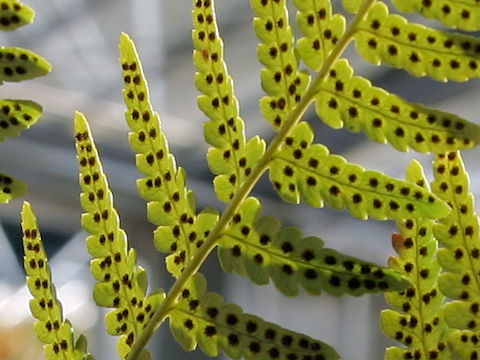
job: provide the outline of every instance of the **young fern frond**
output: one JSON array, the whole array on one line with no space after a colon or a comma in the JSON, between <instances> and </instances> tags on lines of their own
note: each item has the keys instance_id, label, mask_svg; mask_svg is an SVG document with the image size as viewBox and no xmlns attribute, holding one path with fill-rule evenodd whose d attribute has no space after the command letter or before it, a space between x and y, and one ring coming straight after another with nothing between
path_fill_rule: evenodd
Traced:
<instances>
[{"instance_id":1,"label":"young fern frond","mask_svg":"<svg viewBox=\"0 0 480 360\"><path fill-rule=\"evenodd\" d=\"M435 180L432 185L433 191L452 206L452 213L440 221L434 230L438 240L444 247L438 251L438 260L444 271L439 280L439 287L443 294L454 300L445 305L445 319L449 327L466 331L455 331L450 338L451 342L452 352L459 355L461 359L472 359L480 355L480 346L478 339L480 324L480 279L478 275L480 271L480 246L479 219L475 212L473 196L469 189L469 179L459 152L450 152L445 154L437 155L434 164Z\"/></svg>"},{"instance_id":2,"label":"young fern frond","mask_svg":"<svg viewBox=\"0 0 480 360\"><path fill-rule=\"evenodd\" d=\"M271 279L279 291L288 296L294 296L298 294L298 286L302 287L309 293L313 295L320 295L322 291L337 296L346 294L357 296L367 293L404 289L407 284L403 278L396 272L350 256L344 255L332 249L324 248L322 240L314 236L303 237L299 229L294 227L285 227L281 228L279 220L274 217L259 217L261 210L260 202L256 198L250 197L244 201L230 223L228 228L223 232L219 240L219 256L223 269L228 272L233 271L241 275L249 277L256 284L266 284Z\"/></svg>"},{"instance_id":3,"label":"young fern frond","mask_svg":"<svg viewBox=\"0 0 480 360\"><path fill-rule=\"evenodd\" d=\"M17 0L3 0L0 6L0 30L7 31L14 30L33 21L35 13L34 13L33 9Z\"/></svg>"},{"instance_id":4,"label":"young fern frond","mask_svg":"<svg viewBox=\"0 0 480 360\"><path fill-rule=\"evenodd\" d=\"M171 330L175 338L187 350L194 350L198 344L205 353L210 356L217 356L220 348L230 357L236 359L243 358L247 360L259 359L263 360L286 359L334 360L340 358L335 350L328 345L304 335L285 329L252 315L245 314L239 306L232 304L225 304L221 296L215 293L206 293L206 281L202 274L198 273L188 281L182 292L180 300L169 313Z\"/></svg>"},{"instance_id":5,"label":"young fern frond","mask_svg":"<svg viewBox=\"0 0 480 360\"><path fill-rule=\"evenodd\" d=\"M300 56L307 66L315 71L319 71L322 67L326 58L328 57L338 41L343 35L345 31L346 21L343 15L337 14L332 14L332 6L329 0L294 0L293 2L298 9L297 18L298 27L305 36L297 41L297 48Z\"/></svg>"},{"instance_id":6,"label":"young fern frond","mask_svg":"<svg viewBox=\"0 0 480 360\"><path fill-rule=\"evenodd\" d=\"M247 177L265 150L265 142L258 135L247 141L245 135L244 122L240 116L238 101L234 92L233 81L228 72L224 59L223 41L219 34L215 14L214 1L193 0L192 18L194 26L192 37L195 50L193 57L194 64L198 72L195 75L195 82L197 89L204 95L198 96L198 104L201 110L209 117L210 121L204 124L204 135L207 142L212 146L207 155L208 164L212 171L217 175L214 180L214 186L217 196L220 200L228 203Z\"/></svg>"},{"instance_id":7,"label":"young fern frond","mask_svg":"<svg viewBox=\"0 0 480 360\"><path fill-rule=\"evenodd\" d=\"M24 255L24 266L27 276L27 287L34 298L30 301L30 309L33 316L38 320L34 326L37 337L44 343L45 356L47 360L94 360L93 356L86 352L86 339L82 335L74 343L74 336L72 327L69 321L63 318L62 307L56 296L56 292L51 277L50 268L39 230L35 214L30 204L25 202L22 209L22 222Z\"/></svg>"},{"instance_id":8,"label":"young fern frond","mask_svg":"<svg viewBox=\"0 0 480 360\"><path fill-rule=\"evenodd\" d=\"M418 104L410 103L401 98L371 84L367 79L359 76L354 76L354 71L346 59L340 59L335 65L323 82L319 86L316 107L317 113L324 122L333 128L340 128L344 126L349 130L355 132L364 131L371 140L381 143L389 142L397 149L401 151L407 151L410 147L417 152L432 152L439 153L447 150L469 148L476 146L480 140L480 127L458 116Z\"/></svg>"},{"instance_id":9,"label":"young fern frond","mask_svg":"<svg viewBox=\"0 0 480 360\"><path fill-rule=\"evenodd\" d=\"M365 170L361 166L348 163L343 157L336 155L330 155L328 149L322 144L312 144L314 136L313 131L307 123L302 122L294 128L281 149L276 155L270 165L270 178L280 195L287 201L298 203L302 199L314 207L322 207L325 200L334 209L346 208L352 215L361 219L367 219L369 215L379 220L392 219L401 219L414 216L424 216L430 218L440 218L450 213L447 205L437 197L432 195L429 191L411 183L390 177L378 171Z\"/></svg>"},{"instance_id":10,"label":"young fern frond","mask_svg":"<svg viewBox=\"0 0 480 360\"><path fill-rule=\"evenodd\" d=\"M254 20L254 26L257 36L262 42L257 49L259 61L267 67L262 69L261 78L262 87L268 96L264 97L260 100L260 107L263 115L277 130L282 127L306 92L310 83L310 76L307 72L299 71L299 64L298 57L295 51L295 40L293 30L289 23L289 16L285 0L274 1L270 0L251 0L251 6L257 16Z\"/></svg>"},{"instance_id":11,"label":"young fern frond","mask_svg":"<svg viewBox=\"0 0 480 360\"><path fill-rule=\"evenodd\" d=\"M452 80L457 81L466 81L480 76L480 40L475 37L454 33L448 33L421 25L410 23L402 16L389 14L389 10L386 4L382 2L376 2L368 13L355 36L355 41L358 52L364 59L375 64L383 62L395 67L402 68L416 76L428 76L440 81Z\"/></svg>"},{"instance_id":12,"label":"young fern frond","mask_svg":"<svg viewBox=\"0 0 480 360\"><path fill-rule=\"evenodd\" d=\"M142 332L149 318L163 299L164 295L161 290L146 297L148 283L146 271L137 264L137 256L135 250L129 248L126 233L120 226L120 221L117 213L113 205L113 198L94 143L90 131L86 118L80 113L76 113L74 126L76 141L77 156L80 172L79 180L82 191L80 198L82 206L86 213L82 214L82 226L92 235L87 238L87 248L93 259L91 263L91 272L97 282L94 287L94 298L98 306L116 308L107 314L105 319L107 331L112 335L121 337L118 344L118 350L122 359L127 356L133 343ZM143 349L144 357L148 358L148 351Z\"/></svg>"},{"instance_id":13,"label":"young fern frond","mask_svg":"<svg viewBox=\"0 0 480 360\"><path fill-rule=\"evenodd\" d=\"M128 125L132 131L129 136L130 143L133 149L138 152L136 159L137 167L146 177L137 181L137 185L140 195L148 201L148 216L150 221L158 226L155 232L155 245L159 251L172 253L167 258L167 268L175 277L179 277L185 266L201 245L218 218L216 212L207 209L197 216L194 193L186 187L185 172L176 166L174 155L169 152L167 140L161 128L158 114L154 111L149 98L148 86L142 68L141 63L132 40L126 34L122 34L120 41L121 62L123 70L123 76L125 85L124 98L127 108L125 115Z\"/></svg>"},{"instance_id":14,"label":"young fern frond","mask_svg":"<svg viewBox=\"0 0 480 360\"><path fill-rule=\"evenodd\" d=\"M406 278L412 285L402 292L390 292L385 295L387 301L395 310L384 310L381 314L381 323L383 331L390 337L404 344L407 348L391 347L386 350L385 360L404 359L428 360L432 359L445 360L452 359L447 346L447 336L448 332L444 317L443 303L445 298L438 289L438 278L441 269L436 258L437 243L433 235L434 220L409 218L397 223L401 234L393 234L392 241L393 245L399 256L389 258L389 267L404 274ZM408 166L406 180L422 185L422 187L427 188L425 177L420 163L414 161Z\"/></svg>"},{"instance_id":15,"label":"young fern frond","mask_svg":"<svg viewBox=\"0 0 480 360\"><path fill-rule=\"evenodd\" d=\"M473 31L480 30L480 14L478 11L478 4L475 0L459 1L454 0L434 1L410 0L393 0L394 5L401 11L410 12L417 12L428 18L435 19L452 28L458 28L467 31Z\"/></svg>"}]
</instances>

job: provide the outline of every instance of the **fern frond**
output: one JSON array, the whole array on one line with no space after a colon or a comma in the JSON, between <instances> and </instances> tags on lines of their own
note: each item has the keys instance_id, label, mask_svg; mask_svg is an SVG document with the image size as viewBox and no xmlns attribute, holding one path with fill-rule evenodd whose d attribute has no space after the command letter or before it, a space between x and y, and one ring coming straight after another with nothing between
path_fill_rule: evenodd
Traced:
<instances>
[{"instance_id":1,"label":"fern frond","mask_svg":"<svg viewBox=\"0 0 480 360\"><path fill-rule=\"evenodd\" d=\"M27 287L34 298L30 301L30 309L33 316L38 320L34 326L37 337L44 343L45 356L47 360L94 360L93 356L86 352L86 339L81 335L75 345L73 330L69 321L63 318L61 303L57 300L55 289L51 277L50 268L39 230L35 214L30 204L25 201L21 212L22 222L24 255L24 265L27 276Z\"/></svg>"},{"instance_id":2,"label":"fern frond","mask_svg":"<svg viewBox=\"0 0 480 360\"><path fill-rule=\"evenodd\" d=\"M354 71L346 59L340 59L335 65L323 82L319 85L316 106L317 113L325 123L334 128L340 128L344 126L351 131L355 132L364 131L371 140L383 143L390 142L397 150L406 151L410 148L420 152L433 152L438 153L450 150L474 147L480 140L480 127L453 114L444 112L418 104L409 103L403 99L371 84L367 79L359 76L354 76Z\"/></svg>"},{"instance_id":3,"label":"fern frond","mask_svg":"<svg viewBox=\"0 0 480 360\"><path fill-rule=\"evenodd\" d=\"M47 60L30 50L16 47L0 47L0 85L3 81L12 82L17 82L34 78L46 75L47 73L51 71L51 66Z\"/></svg>"},{"instance_id":4,"label":"fern frond","mask_svg":"<svg viewBox=\"0 0 480 360\"><path fill-rule=\"evenodd\" d=\"M386 350L385 360L408 359L428 360L432 359L447 360L452 358L447 346L447 326L444 320L443 304L445 297L439 291L437 281L441 269L436 258L437 243L433 235L434 222L430 220L409 218L397 223L401 234L395 234L392 238L393 245L399 256L389 258L389 267L402 273L412 286L400 292L390 292L385 295L387 301L395 310L384 310L381 314L381 323L383 331L392 338L404 344L407 348L391 347ZM414 161L408 166L406 180L415 183L422 183L424 188L428 189L427 182L420 163Z\"/></svg>"},{"instance_id":5,"label":"fern frond","mask_svg":"<svg viewBox=\"0 0 480 360\"><path fill-rule=\"evenodd\" d=\"M450 152L445 154L437 155L434 164L435 180L432 185L433 190L440 198L452 205L452 211L450 215L441 220L435 229L435 236L444 247L438 251L438 260L444 271L439 280L439 287L443 294L455 300L445 305L445 320L451 328L475 331L476 335L480 335L480 279L478 275L480 271L480 248L479 219L475 212L473 196L469 189L469 179L459 152ZM465 334L456 332L451 339L455 339L452 346L455 352L462 352L469 351L467 359L480 355L480 345L476 342L470 342L470 335L465 342L461 340Z\"/></svg>"},{"instance_id":6,"label":"fern frond","mask_svg":"<svg viewBox=\"0 0 480 360\"><path fill-rule=\"evenodd\" d=\"M119 355L123 358L127 356L134 342L142 332L145 325L159 303L163 300L164 294L159 292L146 296L148 283L146 271L136 264L137 258L135 250L129 248L126 233L120 226L119 216L113 205L113 199L106 176L103 172L98 152L92 138L87 120L81 113L76 113L74 126L76 141L77 158L79 165L80 173L79 180L82 191L80 198L82 206L86 213L82 214L82 226L92 235L87 238L87 249L94 259L91 262L91 271L96 281L94 289L94 299L99 306L116 308L106 315L106 329L112 335L121 336L118 346Z\"/></svg>"},{"instance_id":7,"label":"fern frond","mask_svg":"<svg viewBox=\"0 0 480 360\"><path fill-rule=\"evenodd\" d=\"M390 15L388 7L382 2L376 2L360 25L359 29L355 36L355 41L358 52L364 59L375 64L383 62L395 67L404 69L416 76L428 76L440 81L452 80L457 81L466 81L480 76L480 39L471 36L444 32L418 24L409 23L405 18L399 15Z\"/></svg>"},{"instance_id":8,"label":"fern frond","mask_svg":"<svg viewBox=\"0 0 480 360\"><path fill-rule=\"evenodd\" d=\"M288 296L294 296L298 294L298 287L301 286L311 294L318 295L323 291L336 296L347 294L358 296L364 294L403 289L407 284L398 273L359 259L342 254L332 249L324 248L322 240L314 236L303 237L299 229L292 227L280 228L280 222L274 217L259 217L261 210L260 202L255 198L248 198L242 204L229 226L219 238L219 256L223 269L228 272L233 271L241 275L247 276L254 282L258 284L266 284L271 279L279 291Z\"/></svg>"},{"instance_id":9,"label":"fern frond","mask_svg":"<svg viewBox=\"0 0 480 360\"><path fill-rule=\"evenodd\" d=\"M316 71L320 70L325 60L329 55L340 37L342 37L345 31L346 21L343 15L337 14L332 14L332 6L329 0L294 0L295 5L299 11L297 14L297 23L299 28L305 36L297 41L297 48L300 56L307 66Z\"/></svg>"},{"instance_id":10,"label":"fern frond","mask_svg":"<svg viewBox=\"0 0 480 360\"><path fill-rule=\"evenodd\" d=\"M198 103L201 110L209 117L210 121L204 124L204 133L206 141L212 146L207 155L208 164L213 172L217 175L214 180L214 186L217 196L220 200L228 203L249 174L265 150L265 142L258 135L247 141L244 129L244 122L240 116L238 101L234 92L233 81L228 72L223 53L224 46L218 30L213 0L194 0L192 14L194 29L192 33L194 48L193 62L198 72L195 75L195 83L197 88L203 95L199 96Z\"/></svg>"},{"instance_id":11,"label":"fern frond","mask_svg":"<svg viewBox=\"0 0 480 360\"><path fill-rule=\"evenodd\" d=\"M358 165L347 163L343 157L329 154L329 150L321 144L312 144L314 136L313 131L307 123L302 122L294 128L282 147L273 159L270 165L270 178L276 189L284 200L298 204L301 198L313 207L322 207L325 200L333 209L340 209L345 208L354 216L361 219L367 219L369 215L379 220L392 219L400 220L405 218L423 216L430 218L440 218L446 216L449 212L448 206L428 191L415 184L390 177L380 172L367 170Z\"/></svg>"},{"instance_id":12,"label":"fern frond","mask_svg":"<svg viewBox=\"0 0 480 360\"><path fill-rule=\"evenodd\" d=\"M426 17L431 19L435 19L452 28L458 28L467 31L473 31L480 30L480 13L477 0L452 0L434 1L412 0L393 0L394 5L400 10L406 12L417 12Z\"/></svg>"},{"instance_id":13,"label":"fern frond","mask_svg":"<svg viewBox=\"0 0 480 360\"><path fill-rule=\"evenodd\" d=\"M199 346L208 356L218 356L219 348L232 358L257 359L301 359L324 360L339 359L338 355L334 349L328 345L304 335L290 331L252 315L245 314L239 306L232 304L225 304L222 297L214 292L206 293L206 279L198 272L187 284L183 290L179 301L169 313L171 330L176 340L187 350L192 350Z\"/></svg>"},{"instance_id":14,"label":"fern frond","mask_svg":"<svg viewBox=\"0 0 480 360\"><path fill-rule=\"evenodd\" d=\"M125 115L128 125L132 131L129 136L130 143L133 149L138 152L136 159L137 168L147 177L137 180L137 185L140 195L148 201L148 216L150 221L158 226L155 232L155 245L159 251L173 253L166 258L167 269L176 277L180 275L188 261L201 245L218 218L217 214L211 210L205 210L197 216L194 193L186 187L185 172L176 166L174 155L169 150L166 138L161 128L159 116L153 109L149 97L148 86L133 42L126 34L122 34L120 41L120 59L122 66L125 85L124 98L127 108Z\"/></svg>"},{"instance_id":15,"label":"fern frond","mask_svg":"<svg viewBox=\"0 0 480 360\"><path fill-rule=\"evenodd\" d=\"M0 203L7 203L14 198L22 196L26 192L27 188L26 184L20 180L13 178L8 175L0 173Z\"/></svg>"},{"instance_id":16,"label":"fern frond","mask_svg":"<svg viewBox=\"0 0 480 360\"><path fill-rule=\"evenodd\" d=\"M24 4L17 0L3 0L0 6L0 30L9 31L16 29L24 25L28 24L32 22L35 14L33 10L28 6Z\"/></svg>"},{"instance_id":17,"label":"fern frond","mask_svg":"<svg viewBox=\"0 0 480 360\"><path fill-rule=\"evenodd\" d=\"M270 122L275 129L280 129L307 90L310 80L310 74L298 70L298 58L294 48L295 42L293 30L289 23L289 16L285 0L251 0L251 6L257 16L254 20L254 26L257 36L262 42L257 49L259 61L267 68L262 69L261 78L262 86L267 95L260 100L261 111L266 120Z\"/></svg>"},{"instance_id":18,"label":"fern frond","mask_svg":"<svg viewBox=\"0 0 480 360\"><path fill-rule=\"evenodd\" d=\"M30 127L36 123L42 113L42 107L33 101L23 100L18 100L6 99L4 100L0 100L0 141L4 141L8 137L15 137L20 135L21 131Z\"/></svg>"}]
</instances>

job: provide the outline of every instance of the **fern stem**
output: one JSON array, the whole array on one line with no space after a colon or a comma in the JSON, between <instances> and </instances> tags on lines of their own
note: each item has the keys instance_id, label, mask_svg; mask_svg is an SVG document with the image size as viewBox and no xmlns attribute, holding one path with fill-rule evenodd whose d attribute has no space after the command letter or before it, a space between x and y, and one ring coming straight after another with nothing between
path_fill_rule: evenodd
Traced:
<instances>
[{"instance_id":1,"label":"fern stem","mask_svg":"<svg viewBox=\"0 0 480 360\"><path fill-rule=\"evenodd\" d=\"M268 169L268 165L291 131L300 120L305 112L313 101L318 91L318 86L325 78L330 70L349 44L358 28L358 24L363 20L371 7L377 0L366 0L347 29L344 35L338 42L326 60L313 83L290 115L288 120L269 145L264 155L258 162L243 184L238 190L203 244L192 259L188 263L180 277L176 281L169 291L165 299L158 307L139 338L135 342L126 360L136 360L141 351L146 345L156 330L166 318L171 308L176 302L188 280L197 272L215 246L218 238L242 203L249 194L264 172Z\"/></svg>"}]
</instances>

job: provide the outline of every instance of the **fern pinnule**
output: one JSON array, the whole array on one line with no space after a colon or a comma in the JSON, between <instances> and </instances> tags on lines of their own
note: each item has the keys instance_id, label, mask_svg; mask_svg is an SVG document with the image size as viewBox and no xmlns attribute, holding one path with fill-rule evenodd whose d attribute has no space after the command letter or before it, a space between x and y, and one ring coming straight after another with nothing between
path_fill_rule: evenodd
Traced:
<instances>
[{"instance_id":1,"label":"fern pinnule","mask_svg":"<svg viewBox=\"0 0 480 360\"><path fill-rule=\"evenodd\" d=\"M451 214L439 222L435 229L435 236L444 247L438 251L438 260L445 272L440 276L439 287L442 293L453 300L445 305L445 320L451 328L463 330L454 332L450 337L453 354L462 354L460 358L471 359L480 355L480 345L478 341L480 326L480 280L478 275L480 271L480 245L479 220L474 207L474 200L469 188L469 179L459 151L437 155L434 162L434 168L435 180L432 185L432 189L441 198L452 206Z\"/></svg>"},{"instance_id":2,"label":"fern pinnule","mask_svg":"<svg viewBox=\"0 0 480 360\"><path fill-rule=\"evenodd\" d=\"M155 232L155 245L159 251L172 253L166 259L168 270L176 277L180 276L186 264L201 245L219 216L213 211L207 209L197 216L194 193L186 187L185 172L176 166L174 155L169 150L166 138L161 128L158 114L154 111L149 98L148 86L133 42L126 34L122 34L120 41L121 61L125 86L124 93L124 98L127 108L125 115L128 124L132 131L129 136L131 146L137 152L136 161L137 167L146 177L137 181L137 185L140 195L148 201L148 216L150 221L158 226Z\"/></svg>"},{"instance_id":3,"label":"fern pinnule","mask_svg":"<svg viewBox=\"0 0 480 360\"><path fill-rule=\"evenodd\" d=\"M38 320L34 327L38 338L44 343L45 356L47 360L94 360L93 356L86 352L86 339L81 335L75 345L73 330L69 321L64 319L61 305L56 296L55 288L52 282L49 263L42 241L35 214L30 204L25 202L21 211L22 222L24 257L24 266L27 276L27 287L34 298L30 301L30 309L33 316Z\"/></svg>"},{"instance_id":4,"label":"fern pinnule","mask_svg":"<svg viewBox=\"0 0 480 360\"><path fill-rule=\"evenodd\" d=\"M307 66L316 71L321 69L325 61L340 38L344 35L346 23L344 16L339 14L332 14L332 6L330 0L294 0L294 5L298 8L297 19L297 23L299 28L305 36L297 41L297 48L300 56Z\"/></svg>"},{"instance_id":5,"label":"fern pinnule","mask_svg":"<svg viewBox=\"0 0 480 360\"><path fill-rule=\"evenodd\" d=\"M34 18L35 14L33 9L17 0L3 0L0 9L0 30L6 31L10 31L32 22Z\"/></svg>"},{"instance_id":6,"label":"fern pinnule","mask_svg":"<svg viewBox=\"0 0 480 360\"><path fill-rule=\"evenodd\" d=\"M111 335L121 336L118 346L119 355L123 358L127 356L134 342L142 332L147 321L165 295L160 291L147 297L146 293L148 284L147 275L144 269L137 265L137 256L135 250L129 248L126 233L120 226L119 216L113 205L113 198L105 175L86 119L81 113L76 113L74 127L76 140L77 158L80 171L79 180L82 191L80 198L82 206L86 213L82 214L82 226L92 235L87 238L87 247L93 258L91 262L91 272L97 282L94 287L94 298L98 306L116 308L106 315L106 328Z\"/></svg>"},{"instance_id":7,"label":"fern pinnule","mask_svg":"<svg viewBox=\"0 0 480 360\"><path fill-rule=\"evenodd\" d=\"M244 358L248 360L259 359L263 360L286 359L332 360L340 358L335 350L328 345L304 335L287 330L253 315L245 314L239 306L232 304L224 303L222 297L216 293L206 292L206 279L198 272L186 285L179 301L172 309L169 314L172 333L179 343L187 350L192 350L199 346L208 356L217 356L220 348L230 357L235 359Z\"/></svg>"},{"instance_id":8,"label":"fern pinnule","mask_svg":"<svg viewBox=\"0 0 480 360\"><path fill-rule=\"evenodd\" d=\"M382 2L376 2L368 13L355 35L356 48L361 56L366 60L375 64L383 62L395 67L404 69L415 76L428 76L440 81L452 80L457 81L466 81L480 76L480 42L478 38L462 34L445 32L421 25L408 22L406 18L396 14L389 14L389 10L386 4Z\"/></svg>"},{"instance_id":9,"label":"fern pinnule","mask_svg":"<svg viewBox=\"0 0 480 360\"><path fill-rule=\"evenodd\" d=\"M9 137L15 137L20 135L21 131L27 129L35 124L42 114L42 107L33 101L23 100L15 100L5 99L0 101L0 141L4 141Z\"/></svg>"},{"instance_id":10,"label":"fern pinnule","mask_svg":"<svg viewBox=\"0 0 480 360\"><path fill-rule=\"evenodd\" d=\"M0 203L7 203L14 198L21 196L26 192L27 187L25 183L17 179L5 174L0 174Z\"/></svg>"},{"instance_id":11,"label":"fern pinnule","mask_svg":"<svg viewBox=\"0 0 480 360\"><path fill-rule=\"evenodd\" d=\"M445 0L441 2L437 1L405 0L393 0L394 5L401 11L410 12L416 12L428 18L435 19L452 28L458 28L467 31L473 31L480 30L480 13L478 10L478 4L475 0L465 1Z\"/></svg>"},{"instance_id":12,"label":"fern pinnule","mask_svg":"<svg viewBox=\"0 0 480 360\"><path fill-rule=\"evenodd\" d=\"M214 188L218 198L227 203L233 198L234 194L244 181L265 151L265 143L258 135L247 141L244 128L244 122L240 116L238 101L234 92L233 80L229 74L224 59L224 45L219 33L215 15L214 1L208 0L193 0L192 20L194 27L192 34L194 48L193 61L197 71L195 75L195 83L197 88L202 94L198 99L198 104L201 110L209 117L210 121L204 124L204 134L206 141L214 147L209 149L207 156L209 167L217 175L214 180Z\"/></svg>"},{"instance_id":13,"label":"fern pinnule","mask_svg":"<svg viewBox=\"0 0 480 360\"><path fill-rule=\"evenodd\" d=\"M359 76L354 76L354 71L346 59L340 59L334 66L327 77L319 85L316 106L317 113L324 122L333 128L340 128L344 126L349 130L355 132L364 131L371 140L382 143L390 142L399 151L407 151L410 147L419 152L433 152L437 153L453 149L472 148L480 142L480 127L456 115L427 107L423 105L410 103L401 98L371 84L367 79Z\"/></svg>"},{"instance_id":14,"label":"fern pinnule","mask_svg":"<svg viewBox=\"0 0 480 360\"><path fill-rule=\"evenodd\" d=\"M387 301L395 310L388 309L381 312L381 323L383 331L390 337L404 344L406 348L396 346L387 348L385 360L400 359L409 359L428 360L432 359L447 360L452 358L447 346L447 336L448 332L444 317L443 303L445 298L438 288L438 279L441 269L436 258L437 243L433 235L434 220L409 218L397 222L401 234L394 234L392 238L393 245L399 256L389 258L389 267L402 273L412 286L400 292L390 292L385 295ZM414 183L421 184L423 188L428 188L422 167L416 160L408 166L406 180Z\"/></svg>"},{"instance_id":15,"label":"fern pinnule","mask_svg":"<svg viewBox=\"0 0 480 360\"><path fill-rule=\"evenodd\" d=\"M449 208L445 203L425 189L411 183L390 177L378 171L366 170L358 165L349 163L341 156L329 154L329 150L321 144L312 144L314 137L311 127L305 122L300 122L292 131L270 164L270 179L281 196L287 201L297 203L302 199L313 207L322 207L325 200L333 209L341 209L346 208L352 215L361 219L367 219L369 215L380 220L424 216L430 218L440 218L449 214Z\"/></svg>"},{"instance_id":16,"label":"fern pinnule","mask_svg":"<svg viewBox=\"0 0 480 360\"><path fill-rule=\"evenodd\" d=\"M299 71L299 64L298 57L295 51L295 40L293 30L289 23L289 16L285 0L274 1L270 0L251 0L251 6L257 16L254 20L254 26L257 36L262 42L257 49L258 57L261 63L267 67L262 70L261 76L262 86L267 95L260 100L261 111L266 120L270 122L275 129L280 129L285 123L307 90L310 83L310 76L307 72Z\"/></svg>"},{"instance_id":17,"label":"fern pinnule","mask_svg":"<svg viewBox=\"0 0 480 360\"><path fill-rule=\"evenodd\" d=\"M16 47L4 47L0 46L0 85L3 81L10 82L18 82L46 75L51 70L51 66L47 60L30 50Z\"/></svg>"},{"instance_id":18,"label":"fern pinnule","mask_svg":"<svg viewBox=\"0 0 480 360\"><path fill-rule=\"evenodd\" d=\"M223 268L226 272L234 271L240 275L247 276L255 283L262 284L268 283L271 279L279 291L288 296L294 296L298 294L298 286L302 287L312 295L320 295L322 291L337 296L346 294L357 296L367 293L404 289L407 284L403 278L396 272L353 257L342 254L332 249L324 248L322 240L314 236L304 237L298 228L292 227L281 227L279 220L274 217L260 217L261 207L260 203L256 198L250 197L244 201L233 217L232 221L218 240L219 256Z\"/></svg>"}]
</instances>

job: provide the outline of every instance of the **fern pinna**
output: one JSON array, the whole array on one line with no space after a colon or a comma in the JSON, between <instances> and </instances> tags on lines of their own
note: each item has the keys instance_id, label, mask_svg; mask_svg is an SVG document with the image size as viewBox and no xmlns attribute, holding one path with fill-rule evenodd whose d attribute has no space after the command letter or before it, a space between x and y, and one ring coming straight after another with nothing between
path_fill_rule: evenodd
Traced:
<instances>
[{"instance_id":1,"label":"fern pinna","mask_svg":"<svg viewBox=\"0 0 480 360\"><path fill-rule=\"evenodd\" d=\"M46 75L51 69L51 65L42 57L30 50L16 47L6 47L0 46L0 86L5 82L17 82L34 78ZM0 141L5 141L6 138L19 136L22 131L34 125L38 120L42 112L41 106L32 101L13 99L0 99ZM32 22L34 17L34 13L33 9L17 0L3 0L0 5L0 30L5 31L11 31ZM26 186L22 181L5 174L0 174L0 203L8 203L12 198L20 196L24 194L26 190Z\"/></svg>"},{"instance_id":2,"label":"fern pinna","mask_svg":"<svg viewBox=\"0 0 480 360\"><path fill-rule=\"evenodd\" d=\"M262 65L261 82L266 94L260 101L261 113L277 132L269 143L259 136L247 139L231 77L225 64L223 42L220 37L213 0L193 0L193 60L196 67L195 83L200 93L198 105L208 118L204 126L205 139L211 146L207 155L208 164L215 175L214 188L218 198L227 204L223 212L212 209L197 211L194 193L187 187L185 171L178 167L149 98L148 86L133 41L124 33L120 39L120 59L124 84L125 118L131 130L129 141L136 154L136 164L143 177L137 181L138 192L147 202L148 219L155 224L154 241L158 250L167 254L166 267L176 281L166 294L162 290L146 296L146 273L136 263L136 254L128 246L85 118L77 113L75 124L83 209L82 224L91 234L86 243L92 256L92 272L97 282L94 293L98 305L115 308L106 316L107 330L113 335L121 335L118 355L129 360L150 357L144 348L158 327L168 318L173 335L187 351L199 346L207 355L216 356L221 350L233 358L259 359L314 360L336 359L340 356L329 345L244 313L240 307L224 302L222 296L207 291L206 279L198 271L215 246L224 271L249 277L256 285L271 282L285 295L296 296L300 287L310 294L359 295L383 291L392 291L388 298L391 304L406 314L386 310L381 322L387 334L404 343L409 349L391 348L386 357L396 359L446 358L450 349L455 353L459 337L446 328L453 325L449 308L441 308L443 280L436 284L440 269L435 257L434 220L452 216L452 202L436 190L432 193L427 186L419 165L411 165L406 181L349 162L314 140L314 130L301 118L314 102L318 116L329 126L363 132L374 141L390 144L400 151L449 152L476 146L480 138L480 127L456 115L410 102L373 85L366 79L355 75L352 66L342 56L350 41L355 41L358 53L368 61L400 67L417 76L429 76L435 79L464 81L477 76L478 46L475 37L445 32L410 23L401 15L391 15L388 6L381 0L343 0L344 8L355 14L349 22L344 15L335 13L330 0L294 0L301 37L297 42L285 0L251 0L255 32L259 39L258 56ZM400 256L386 268L326 248L321 238L303 235L296 227L283 227L276 217L261 215L261 202L250 194L259 179L268 171L273 186L285 201L346 210L353 216L362 219L397 220L403 232L395 237L394 244ZM413 0L403 9L420 11L430 17L442 18L431 1L423 1L419 8ZM464 7L473 20L476 8L445 1L446 5ZM457 27L468 30L476 28L475 20ZM301 59L309 69L302 69ZM463 323L454 325L463 329Z\"/></svg>"}]
</instances>

